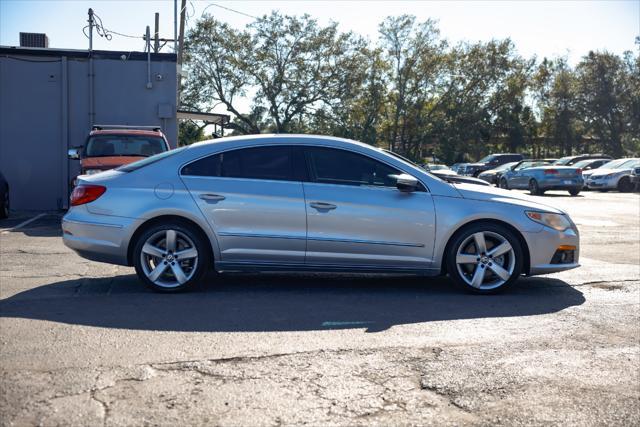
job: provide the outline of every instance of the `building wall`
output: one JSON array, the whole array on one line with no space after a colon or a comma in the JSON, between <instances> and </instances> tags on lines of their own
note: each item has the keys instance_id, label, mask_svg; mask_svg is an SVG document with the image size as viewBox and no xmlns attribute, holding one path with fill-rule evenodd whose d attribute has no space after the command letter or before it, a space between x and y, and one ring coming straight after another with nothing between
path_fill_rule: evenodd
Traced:
<instances>
[{"instance_id":1,"label":"building wall","mask_svg":"<svg viewBox=\"0 0 640 427\"><path fill-rule=\"evenodd\" d=\"M147 88L148 77L146 55L139 52L93 52L93 115L90 106L90 62L87 51L59 51L48 49L20 49L0 48L0 168L10 184L12 209L24 210L53 210L67 207L69 184L79 171L79 162L67 159L67 148L83 145L92 124L161 126L171 146L175 148L177 141L176 102L176 71L175 54L153 54L151 62L151 88Z\"/></svg>"}]
</instances>

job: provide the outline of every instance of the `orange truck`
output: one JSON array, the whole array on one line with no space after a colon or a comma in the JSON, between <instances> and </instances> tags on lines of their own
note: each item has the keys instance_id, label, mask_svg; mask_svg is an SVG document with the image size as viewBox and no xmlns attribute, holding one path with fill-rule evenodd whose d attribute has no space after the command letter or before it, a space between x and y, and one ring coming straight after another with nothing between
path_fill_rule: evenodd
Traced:
<instances>
[{"instance_id":1,"label":"orange truck","mask_svg":"<svg viewBox=\"0 0 640 427\"><path fill-rule=\"evenodd\" d=\"M127 126L105 125L94 125L84 145L67 150L69 159L80 160L81 175L89 175L116 168L123 165L170 150L167 139L159 127L149 126ZM74 185L77 177L72 180L72 186Z\"/></svg>"}]
</instances>

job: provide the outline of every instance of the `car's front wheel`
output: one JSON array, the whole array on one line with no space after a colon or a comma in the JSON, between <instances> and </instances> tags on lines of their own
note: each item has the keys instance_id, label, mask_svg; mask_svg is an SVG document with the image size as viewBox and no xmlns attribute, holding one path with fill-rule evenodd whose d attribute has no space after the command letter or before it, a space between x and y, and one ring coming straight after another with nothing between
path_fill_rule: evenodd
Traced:
<instances>
[{"instance_id":1,"label":"car's front wheel","mask_svg":"<svg viewBox=\"0 0 640 427\"><path fill-rule=\"evenodd\" d=\"M148 228L139 236L134 249L134 264L137 275L145 284L155 291L162 292L174 292L183 291L195 287L202 278L208 268L210 260L206 240L192 227L182 223L173 221L165 224L157 224Z\"/></svg>"},{"instance_id":2,"label":"car's front wheel","mask_svg":"<svg viewBox=\"0 0 640 427\"><path fill-rule=\"evenodd\" d=\"M446 255L448 273L456 285L471 292L484 294L500 292L513 284L522 273L523 265L523 251L517 237L508 229L502 225L491 223L478 223L463 229L454 236Z\"/></svg>"},{"instance_id":3,"label":"car's front wheel","mask_svg":"<svg viewBox=\"0 0 640 427\"><path fill-rule=\"evenodd\" d=\"M633 186L629 177L625 176L620 179L618 183L617 188L619 192L630 192L633 190Z\"/></svg>"},{"instance_id":4,"label":"car's front wheel","mask_svg":"<svg viewBox=\"0 0 640 427\"><path fill-rule=\"evenodd\" d=\"M499 187L503 189L509 189L508 183L506 179L507 178L501 178L499 182Z\"/></svg>"}]
</instances>

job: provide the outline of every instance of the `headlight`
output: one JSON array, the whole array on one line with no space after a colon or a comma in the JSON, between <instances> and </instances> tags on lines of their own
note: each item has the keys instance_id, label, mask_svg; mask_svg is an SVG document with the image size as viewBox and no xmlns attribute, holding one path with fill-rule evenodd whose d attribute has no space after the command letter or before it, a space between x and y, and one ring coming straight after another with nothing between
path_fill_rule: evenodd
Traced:
<instances>
[{"instance_id":1,"label":"headlight","mask_svg":"<svg viewBox=\"0 0 640 427\"><path fill-rule=\"evenodd\" d=\"M571 224L567 218L563 214L547 213L531 211L526 211L525 213L531 220L554 229L558 231L564 231L569 228L570 228Z\"/></svg>"},{"instance_id":2,"label":"headlight","mask_svg":"<svg viewBox=\"0 0 640 427\"><path fill-rule=\"evenodd\" d=\"M85 171L85 175L90 175L99 173L104 171L98 169L88 169Z\"/></svg>"}]
</instances>

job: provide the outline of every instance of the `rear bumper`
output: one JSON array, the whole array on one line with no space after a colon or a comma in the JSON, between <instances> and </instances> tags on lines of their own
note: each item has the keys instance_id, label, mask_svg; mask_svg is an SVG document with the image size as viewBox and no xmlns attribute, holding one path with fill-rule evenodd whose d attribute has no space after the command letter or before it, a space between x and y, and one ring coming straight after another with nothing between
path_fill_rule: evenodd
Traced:
<instances>
[{"instance_id":1,"label":"rear bumper","mask_svg":"<svg viewBox=\"0 0 640 427\"><path fill-rule=\"evenodd\" d=\"M536 275L545 274L568 270L579 267L579 235L576 228L571 228L562 232L557 231L548 227L544 227L540 232L524 232L522 233L527 243L530 254L530 262L529 275ZM565 264L552 264L551 261L556 251L561 245L568 245L576 247L574 262Z\"/></svg>"},{"instance_id":2,"label":"rear bumper","mask_svg":"<svg viewBox=\"0 0 640 427\"><path fill-rule=\"evenodd\" d=\"M85 207L76 207L69 211L62 219L63 241L66 246L72 249L82 257L90 260L121 265L128 265L127 255L128 249L128 243L133 230L137 228L139 220L121 217L98 215L90 214Z\"/></svg>"},{"instance_id":3,"label":"rear bumper","mask_svg":"<svg viewBox=\"0 0 640 427\"><path fill-rule=\"evenodd\" d=\"M581 178L554 178L552 179L545 179L538 182L539 188L545 190L563 190L578 189L582 189L584 185L584 180Z\"/></svg>"}]
</instances>

